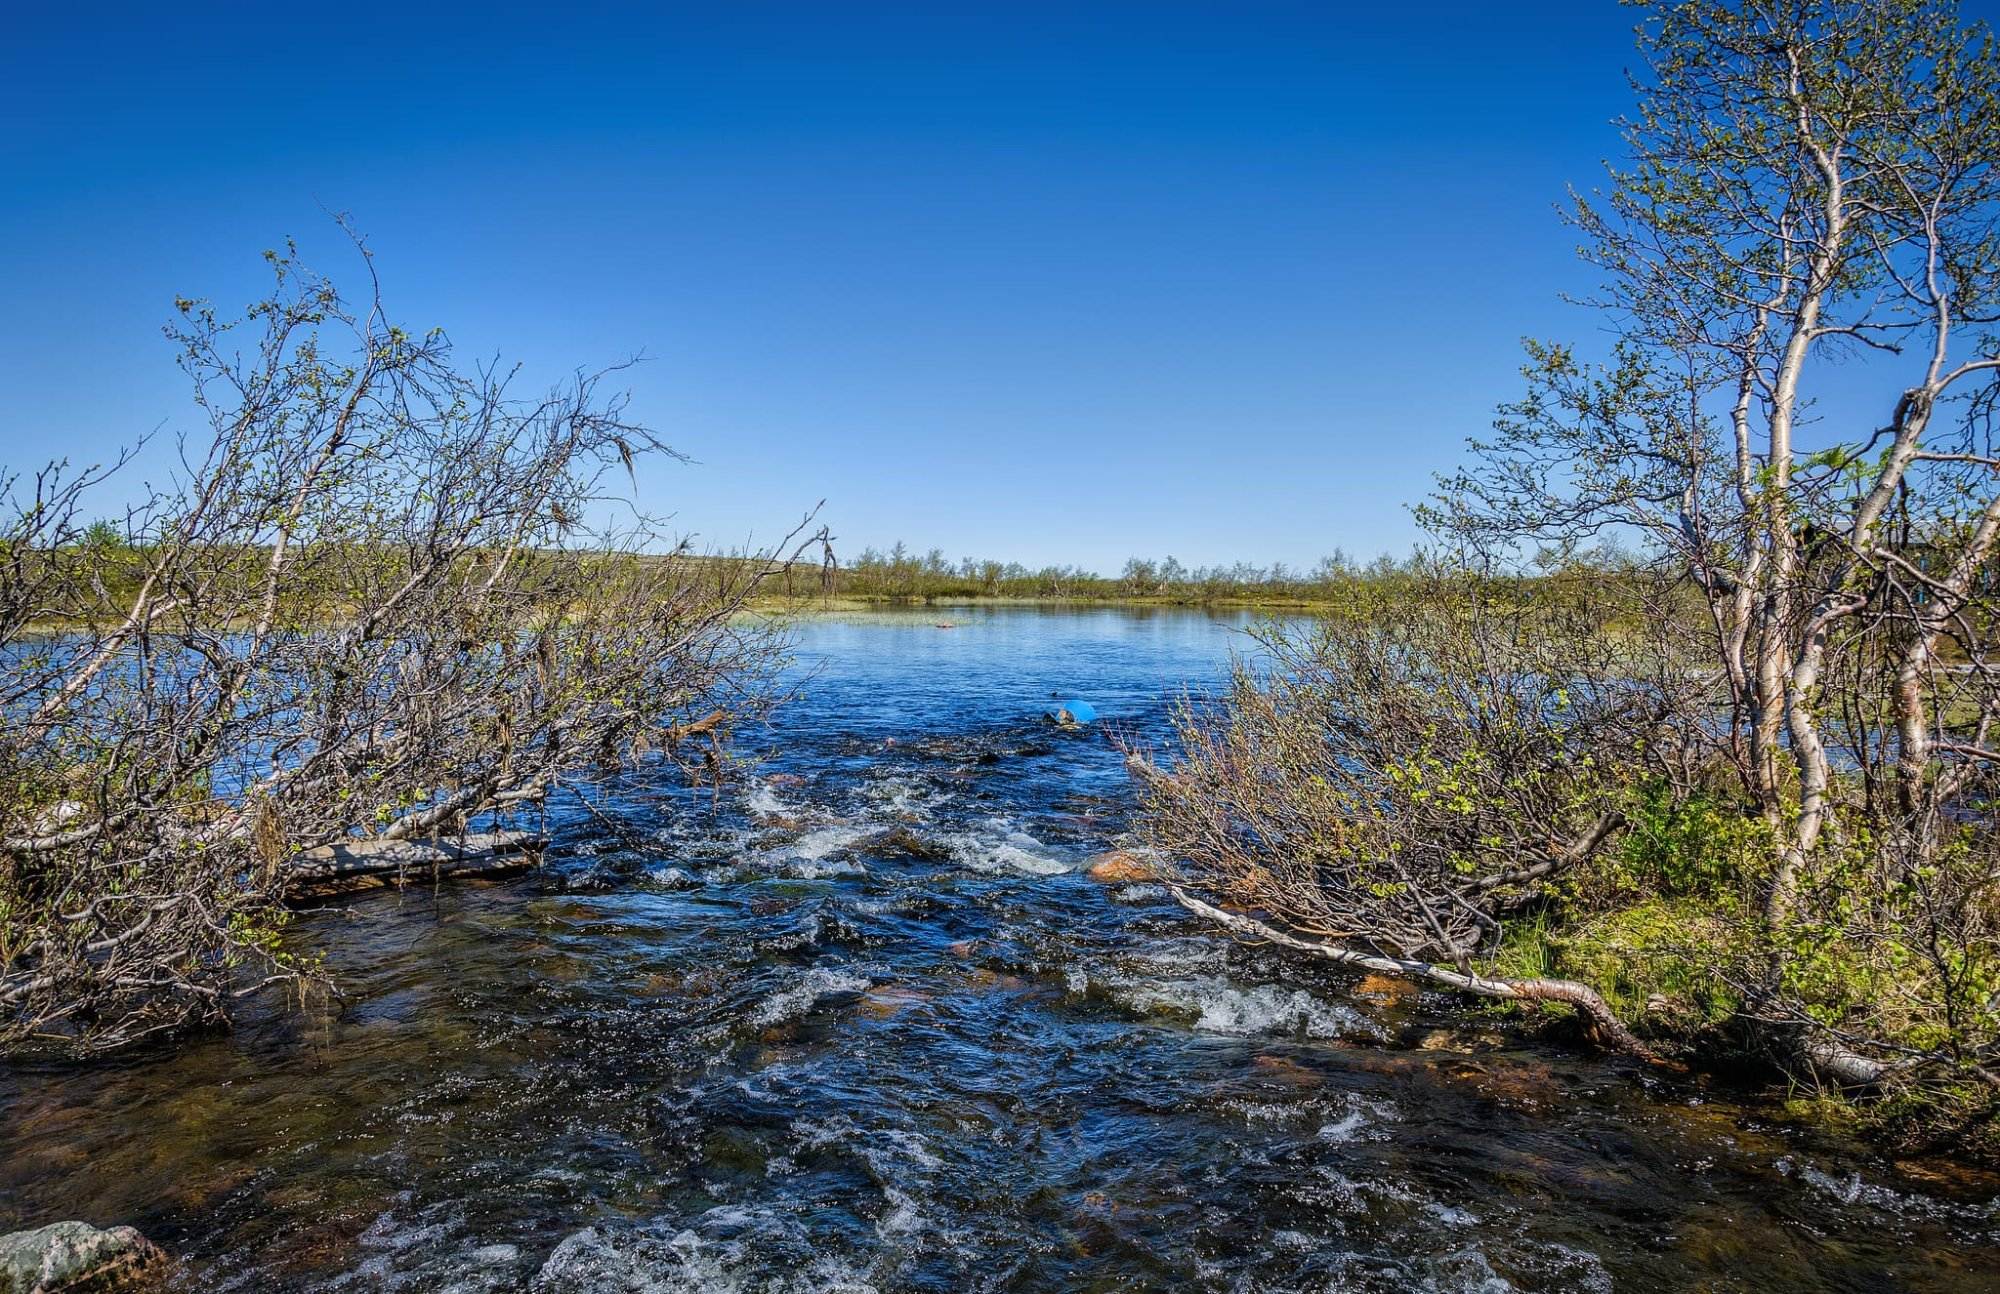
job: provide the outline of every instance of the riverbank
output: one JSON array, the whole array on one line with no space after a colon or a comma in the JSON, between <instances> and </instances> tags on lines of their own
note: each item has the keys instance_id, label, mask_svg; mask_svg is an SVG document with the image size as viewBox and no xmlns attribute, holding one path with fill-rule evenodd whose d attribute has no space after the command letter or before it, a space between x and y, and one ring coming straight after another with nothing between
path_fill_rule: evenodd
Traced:
<instances>
[{"instance_id":1,"label":"riverbank","mask_svg":"<svg viewBox=\"0 0 2000 1294\"><path fill-rule=\"evenodd\" d=\"M1229 942L1136 873L1090 868L1132 825L1123 756L1096 731L1056 732L1037 720L1052 690L1085 697L1138 741L1161 739L1170 682L1217 677L1249 616L983 607L951 633L917 609L807 618L799 628L799 702L739 738L755 772L716 794L628 779L613 803L624 829L556 812L541 871L335 900L301 914L286 936L325 955L344 997L302 1016L278 999L256 1002L234 1031L109 1066L17 1066L0 1074L0 1231L66 1218L132 1225L179 1257L188 1284L279 1291L383 1287L558 1291L794 1282L860 1288L1311 1288L1583 1291L1745 1285L1776 1291L1875 1288L1970 1294L2000 1273L1992 1174L1937 1158L1894 1159L1718 1076L1657 1074L1418 992Z\"/></svg>"}]
</instances>

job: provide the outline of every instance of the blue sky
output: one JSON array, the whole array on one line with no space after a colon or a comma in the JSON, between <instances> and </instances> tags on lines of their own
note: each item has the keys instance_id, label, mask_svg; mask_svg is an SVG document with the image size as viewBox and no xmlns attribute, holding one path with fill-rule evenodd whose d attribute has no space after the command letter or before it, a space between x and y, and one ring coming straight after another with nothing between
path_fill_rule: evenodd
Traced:
<instances>
[{"instance_id":1,"label":"blue sky","mask_svg":"<svg viewBox=\"0 0 2000 1294\"><path fill-rule=\"evenodd\" d=\"M698 461L645 474L645 500L717 546L775 535L821 497L844 554L901 539L950 553L1115 567L1134 553L1205 563L1404 551L1416 536L1403 509L1515 391L1522 335L1586 335L1597 324L1558 295L1590 286L1554 206L1615 149L1634 14L1612 3L1041 5L720 4L552 10L158 6L125 12L22 6L0 40L0 463L98 459L145 430L195 425L184 381L158 331L180 292L237 307L263 286L259 251L294 235L316 267L350 281L357 267L323 212L347 211L370 238L392 312L411 327L444 326L467 358L497 353L525 363L534 382L644 352L629 381L637 415Z\"/></svg>"}]
</instances>

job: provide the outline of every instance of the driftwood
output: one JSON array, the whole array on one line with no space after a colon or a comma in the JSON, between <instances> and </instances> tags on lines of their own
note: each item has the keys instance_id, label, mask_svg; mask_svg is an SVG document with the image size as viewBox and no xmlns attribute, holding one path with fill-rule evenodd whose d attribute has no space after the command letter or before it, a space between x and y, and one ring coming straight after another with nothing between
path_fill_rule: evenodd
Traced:
<instances>
[{"instance_id":1,"label":"driftwood","mask_svg":"<svg viewBox=\"0 0 2000 1294\"><path fill-rule=\"evenodd\" d=\"M1240 913L1229 912L1198 899L1176 884L1168 887L1182 906L1247 940L1278 945L1339 964L1447 988L1475 996L1522 1001L1563 1002L1579 1010L1602 1039L1614 1049L1657 1064L1661 1058L1628 1030L1594 989L1575 981L1539 978L1518 980L1494 979L1417 960L1355 950L1301 938Z\"/></svg>"},{"instance_id":2,"label":"driftwood","mask_svg":"<svg viewBox=\"0 0 2000 1294\"><path fill-rule=\"evenodd\" d=\"M438 838L430 841L359 839L328 844L304 851L288 867L284 886L287 897L320 896L442 878L504 874L540 865L544 838L520 831L497 831Z\"/></svg>"}]
</instances>

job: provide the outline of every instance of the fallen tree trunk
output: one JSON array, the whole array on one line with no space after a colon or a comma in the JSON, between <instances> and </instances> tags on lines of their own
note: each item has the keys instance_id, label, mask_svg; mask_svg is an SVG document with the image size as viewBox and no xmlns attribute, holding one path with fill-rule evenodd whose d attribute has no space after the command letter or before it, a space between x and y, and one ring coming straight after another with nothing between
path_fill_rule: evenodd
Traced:
<instances>
[{"instance_id":1,"label":"fallen tree trunk","mask_svg":"<svg viewBox=\"0 0 2000 1294\"><path fill-rule=\"evenodd\" d=\"M504 874L538 866L545 841L542 837L519 831L494 831L423 841L396 839L358 839L332 843L304 851L287 866L283 887L287 897L313 897L404 884L408 881Z\"/></svg>"},{"instance_id":2,"label":"fallen tree trunk","mask_svg":"<svg viewBox=\"0 0 2000 1294\"><path fill-rule=\"evenodd\" d=\"M1510 1000L1563 1002L1578 1008L1602 1039L1615 1049L1656 1064L1664 1061L1627 1029L1595 990L1577 981L1550 979L1502 980L1453 970L1418 960L1364 952L1301 938L1248 916L1219 909L1172 884L1168 887L1184 908L1243 937L1303 952L1323 960L1434 985L1477 996Z\"/></svg>"},{"instance_id":3,"label":"fallen tree trunk","mask_svg":"<svg viewBox=\"0 0 2000 1294\"><path fill-rule=\"evenodd\" d=\"M1849 1049L1837 1042L1823 1037L1806 1037L1798 1041L1797 1055L1814 1077L1835 1088L1873 1088L1885 1082L1895 1072L1892 1066Z\"/></svg>"}]
</instances>

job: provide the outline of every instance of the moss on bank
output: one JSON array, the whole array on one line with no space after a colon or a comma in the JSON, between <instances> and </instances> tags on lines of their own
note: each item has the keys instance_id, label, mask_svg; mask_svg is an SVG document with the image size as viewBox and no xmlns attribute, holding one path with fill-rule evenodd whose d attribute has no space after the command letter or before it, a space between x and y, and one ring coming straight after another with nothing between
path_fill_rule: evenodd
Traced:
<instances>
[{"instance_id":1,"label":"moss on bank","mask_svg":"<svg viewBox=\"0 0 2000 1294\"><path fill-rule=\"evenodd\" d=\"M1722 796L1674 797L1657 785L1632 789L1625 804L1630 826L1617 844L1512 921L1492 953L1488 973L1505 978L1553 977L1578 980L1595 988L1628 1027L1663 1052L1697 1066L1748 1074L1770 1074L1770 1032L1755 1025L1788 1024L1745 992L1766 966L1781 965L1781 996L1832 1031L1865 1020L1871 1035L1912 1055L1938 1052L1965 1023L1953 1016L1990 998L1969 956L1940 971L1907 943L1867 937L1870 922L1843 903L1807 908L1783 929L1777 958L1752 899L1773 868L1775 853L1764 825ZM1947 1153L2000 1164L2000 1102L1990 1084L1971 1070L1934 1066L1869 1091L1836 1091L1793 1078L1775 1091L1774 1115L1783 1121L1844 1129L1897 1150ZM1836 871L1866 857L1867 842L1853 840L1828 866ZM1492 1009L1514 1014L1534 1009L1498 1002Z\"/></svg>"}]
</instances>

